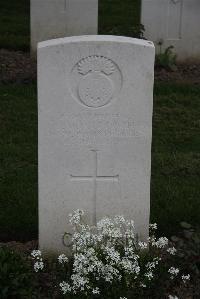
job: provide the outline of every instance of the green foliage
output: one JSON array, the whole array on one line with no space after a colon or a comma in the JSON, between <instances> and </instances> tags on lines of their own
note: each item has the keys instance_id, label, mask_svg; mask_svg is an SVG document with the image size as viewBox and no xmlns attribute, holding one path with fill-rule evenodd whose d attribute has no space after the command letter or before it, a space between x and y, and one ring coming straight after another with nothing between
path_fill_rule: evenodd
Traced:
<instances>
[{"instance_id":1,"label":"green foliage","mask_svg":"<svg viewBox=\"0 0 200 299\"><path fill-rule=\"evenodd\" d=\"M31 271L30 267L19 254L5 247L1 247L0 250L0 299L6 299L11 298L16 299L31 298L30 295L32 294Z\"/></svg>"},{"instance_id":2,"label":"green foliage","mask_svg":"<svg viewBox=\"0 0 200 299\"><path fill-rule=\"evenodd\" d=\"M4 48L18 50L23 50L28 51L30 42L30 0L0 0L0 48ZM140 24L140 4L141 0L99 0L99 34L113 34L137 37L143 32L143 30Z\"/></svg>"},{"instance_id":3,"label":"green foliage","mask_svg":"<svg viewBox=\"0 0 200 299\"><path fill-rule=\"evenodd\" d=\"M190 279L190 275L187 268L183 269L183 263L181 257L172 243L165 237L156 238L155 233L158 225L154 224L150 225L150 236L148 244L144 242L139 242L137 235L135 233L134 222L126 220L123 216L114 217L113 219L105 217L97 223L97 227L86 225L83 211L77 210L70 217L70 222L73 226L74 234L71 235L71 242L68 248L71 252L70 259L64 254L55 259L43 261L42 253L35 249L31 254L35 263L34 268L37 274L42 275L43 269L55 278L50 287L53 295L54 286L57 286L57 290L68 299L93 299L98 298L117 299L122 298L133 299L143 299L152 298L156 299L167 298L169 294L177 294L178 290L187 291ZM60 269L54 265L59 262ZM66 235L68 242L70 234Z\"/></svg>"},{"instance_id":4,"label":"green foliage","mask_svg":"<svg viewBox=\"0 0 200 299\"><path fill-rule=\"evenodd\" d=\"M140 10L141 0L99 0L99 34L123 35L125 36L138 37L142 36L143 31L143 27L140 23Z\"/></svg>"},{"instance_id":5,"label":"green foliage","mask_svg":"<svg viewBox=\"0 0 200 299\"><path fill-rule=\"evenodd\" d=\"M29 50L30 36L30 19L29 12L30 0L18 0L20 1L12 0L0 0L0 48L4 48L18 50Z\"/></svg>"},{"instance_id":6,"label":"green foliage","mask_svg":"<svg viewBox=\"0 0 200 299\"><path fill-rule=\"evenodd\" d=\"M200 203L199 199L200 189L199 179L200 175L200 140L199 136L200 126L200 87L197 85L160 82L155 84L154 101L153 126L152 166L151 187L151 222L158 222L159 233L169 236L176 235L180 228L179 222L186 221L194 225L200 226Z\"/></svg>"},{"instance_id":7,"label":"green foliage","mask_svg":"<svg viewBox=\"0 0 200 299\"><path fill-rule=\"evenodd\" d=\"M136 38L143 38L144 34L144 26L142 24L138 24L131 27L126 28L123 26L118 25L114 27L107 32L107 34L111 35L128 36Z\"/></svg>"},{"instance_id":8,"label":"green foliage","mask_svg":"<svg viewBox=\"0 0 200 299\"><path fill-rule=\"evenodd\" d=\"M182 262L182 266L188 271L189 271L195 275L200 275L200 229L196 231L192 225L191 225L185 222L181 222L182 229L178 236L174 236L173 235L172 240L175 244L177 249L178 249L178 256L181 258Z\"/></svg>"},{"instance_id":9,"label":"green foliage","mask_svg":"<svg viewBox=\"0 0 200 299\"><path fill-rule=\"evenodd\" d=\"M173 53L173 46L168 46L162 54L161 50L160 53L156 55L156 66L166 69L171 71L176 70L176 58L177 58L176 54Z\"/></svg>"},{"instance_id":10,"label":"green foliage","mask_svg":"<svg viewBox=\"0 0 200 299\"><path fill-rule=\"evenodd\" d=\"M1 104L0 119L0 165L0 192L0 239L3 240L27 240L37 237L37 227L38 223L37 218L37 111L36 90L35 86L18 85L2 85L0 88L0 100Z\"/></svg>"}]
</instances>

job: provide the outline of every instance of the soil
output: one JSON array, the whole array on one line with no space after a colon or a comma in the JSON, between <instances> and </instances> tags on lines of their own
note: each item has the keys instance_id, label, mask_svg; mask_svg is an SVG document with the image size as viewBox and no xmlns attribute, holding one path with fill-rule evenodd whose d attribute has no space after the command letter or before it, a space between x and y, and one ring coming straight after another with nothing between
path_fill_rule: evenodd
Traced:
<instances>
[{"instance_id":1,"label":"soil","mask_svg":"<svg viewBox=\"0 0 200 299\"><path fill-rule=\"evenodd\" d=\"M172 291L175 292L178 296L178 298L187 299L196 299L200 298L199 296L200 292L199 285L200 287L200 277L193 277L193 281L192 281L188 284L187 288L176 288ZM24 243L13 241L4 243L0 243L0 247L6 246L12 250L16 251L20 254L24 256L26 258L31 255L32 250L37 249L38 247L38 242L37 240L34 240ZM49 288L52 284L53 280L53 278L52 274L48 273L48 271L44 271L38 275L37 273L38 277L38 282L43 288L43 293L42 293L40 298L42 299L46 299L50 298L47 294L45 290ZM58 293L55 289L55 293L51 296L52 299L59 299L60 297L59 292ZM171 292L171 290L167 290L167 294ZM164 298L168 298L168 294L167 296Z\"/></svg>"},{"instance_id":2,"label":"soil","mask_svg":"<svg viewBox=\"0 0 200 299\"><path fill-rule=\"evenodd\" d=\"M30 56L30 54L19 51L11 51L4 49L0 49L0 84L11 83L20 83L24 84L29 83L36 82L37 72L37 68L36 59ZM169 81L187 83L200 84L200 64L191 63L193 64L178 64L176 70L172 71L161 68L155 67L155 81L163 81L167 82Z\"/></svg>"},{"instance_id":3,"label":"soil","mask_svg":"<svg viewBox=\"0 0 200 299\"><path fill-rule=\"evenodd\" d=\"M156 67L155 70L155 81L162 81L169 82L169 81L185 83L198 84L200 84L200 64L178 64L176 70L172 71L161 68Z\"/></svg>"},{"instance_id":4,"label":"soil","mask_svg":"<svg viewBox=\"0 0 200 299\"><path fill-rule=\"evenodd\" d=\"M28 255L34 250L38 248L38 241L36 240L30 240L32 241L25 242L25 243L13 241L7 242L0 242L0 247L4 247L4 246L9 248L13 250L15 250L20 253L22 253Z\"/></svg>"},{"instance_id":5,"label":"soil","mask_svg":"<svg viewBox=\"0 0 200 299\"><path fill-rule=\"evenodd\" d=\"M35 81L36 81L36 60L29 55L31 54L18 51L11 51L3 49L0 49L0 84L11 83L17 83L15 84L24 83L31 83Z\"/></svg>"}]
</instances>

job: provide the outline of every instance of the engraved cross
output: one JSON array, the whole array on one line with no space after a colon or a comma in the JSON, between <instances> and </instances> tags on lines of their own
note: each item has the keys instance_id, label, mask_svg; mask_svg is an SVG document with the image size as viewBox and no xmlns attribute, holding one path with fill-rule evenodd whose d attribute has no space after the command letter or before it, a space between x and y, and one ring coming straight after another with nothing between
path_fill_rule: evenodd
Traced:
<instances>
[{"instance_id":1,"label":"engraved cross","mask_svg":"<svg viewBox=\"0 0 200 299\"><path fill-rule=\"evenodd\" d=\"M93 182L93 202L94 206L93 221L95 225L96 223L96 207L97 189L97 182L100 181L104 181L119 182L119 175L109 176L99 176L98 173L98 151L96 150L92 150L94 162L93 176L80 176L70 175L72 181L84 181Z\"/></svg>"}]
</instances>

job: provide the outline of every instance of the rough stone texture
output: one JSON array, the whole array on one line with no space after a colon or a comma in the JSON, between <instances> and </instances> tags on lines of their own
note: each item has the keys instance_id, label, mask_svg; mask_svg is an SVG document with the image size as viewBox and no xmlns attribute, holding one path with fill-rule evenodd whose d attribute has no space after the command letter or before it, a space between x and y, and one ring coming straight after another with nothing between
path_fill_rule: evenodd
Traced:
<instances>
[{"instance_id":1,"label":"rough stone texture","mask_svg":"<svg viewBox=\"0 0 200 299\"><path fill-rule=\"evenodd\" d=\"M178 55L178 60L200 60L200 15L200 1L198 0L142 0L142 15L141 22L145 28L145 37L149 39L154 41L156 45L157 52L159 52L160 48L158 45L159 41L163 41L162 50L164 51L168 46L172 45L175 47L175 51Z\"/></svg>"},{"instance_id":2,"label":"rough stone texture","mask_svg":"<svg viewBox=\"0 0 200 299\"><path fill-rule=\"evenodd\" d=\"M97 34L98 26L98 0L31 0L31 48L32 52L35 52L37 48L37 43L43 41L55 38L77 35L88 34Z\"/></svg>"},{"instance_id":3,"label":"rough stone texture","mask_svg":"<svg viewBox=\"0 0 200 299\"><path fill-rule=\"evenodd\" d=\"M39 236L41 249L46 250L63 251L62 236L65 231L69 231L70 227L67 221L68 214L79 208L87 211L89 223L93 223L105 216L122 215L135 220L136 229L142 239L148 236L150 196L151 137L152 129L154 47L151 42L131 38L108 36L85 36L60 39L40 43L38 50L38 80L39 124Z\"/></svg>"}]
</instances>

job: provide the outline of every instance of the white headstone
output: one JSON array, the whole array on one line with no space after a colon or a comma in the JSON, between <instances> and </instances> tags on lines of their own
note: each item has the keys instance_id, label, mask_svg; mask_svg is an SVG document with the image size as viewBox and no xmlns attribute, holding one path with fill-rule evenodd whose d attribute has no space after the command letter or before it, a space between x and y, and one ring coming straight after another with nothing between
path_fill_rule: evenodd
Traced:
<instances>
[{"instance_id":1,"label":"white headstone","mask_svg":"<svg viewBox=\"0 0 200 299\"><path fill-rule=\"evenodd\" d=\"M123 215L130 219L134 219L136 228L141 238L147 237L148 233L150 197L150 178L152 123L153 91L154 49L152 42L124 37L104 36L85 36L60 39L40 43L38 51L39 131L39 236L41 249L63 251L62 236L64 232L69 231L68 214L77 209L82 209L87 212L89 223L93 223L105 216Z\"/></svg>"},{"instance_id":2,"label":"white headstone","mask_svg":"<svg viewBox=\"0 0 200 299\"><path fill-rule=\"evenodd\" d=\"M156 47L158 54L160 50L159 42L162 42L161 50L164 52L165 49L170 46L174 46L174 50L177 55L178 60L196 59L200 60L200 0L142 0L142 11L141 22L145 28L145 37L155 42Z\"/></svg>"},{"instance_id":3,"label":"white headstone","mask_svg":"<svg viewBox=\"0 0 200 299\"><path fill-rule=\"evenodd\" d=\"M97 34L98 28L98 0L31 0L31 48L32 52L35 52L37 48L37 43L43 41L55 38L77 35L88 34Z\"/></svg>"}]
</instances>

